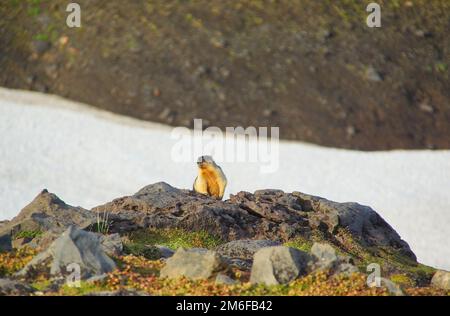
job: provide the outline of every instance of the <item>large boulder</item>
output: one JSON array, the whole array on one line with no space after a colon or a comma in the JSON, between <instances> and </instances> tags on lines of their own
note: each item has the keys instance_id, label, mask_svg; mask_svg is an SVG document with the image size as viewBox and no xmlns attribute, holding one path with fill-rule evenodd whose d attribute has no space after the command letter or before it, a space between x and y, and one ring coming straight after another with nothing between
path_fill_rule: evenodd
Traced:
<instances>
[{"instance_id":1,"label":"large boulder","mask_svg":"<svg viewBox=\"0 0 450 316\"><path fill-rule=\"evenodd\" d=\"M298 192L288 193L278 190L259 190L254 193L242 192L232 195L229 200L221 201L187 190L181 190L162 182L144 187L134 195L119 198L93 209L98 212L108 212L113 223L110 230L121 233L142 228L183 228L196 231L205 231L218 236L225 241L244 239L286 241L301 237L308 239L317 232L342 249L355 248L350 243L356 244L372 255L381 257L386 256L395 257L399 254L414 263L417 259L406 242L402 240L392 227L383 220L380 215L370 208L356 203L339 203Z\"/></svg>"},{"instance_id":2,"label":"large boulder","mask_svg":"<svg viewBox=\"0 0 450 316\"><path fill-rule=\"evenodd\" d=\"M440 288L446 290L450 290L450 272L442 270L438 270L433 276L431 283L434 287Z\"/></svg>"},{"instance_id":3,"label":"large boulder","mask_svg":"<svg viewBox=\"0 0 450 316\"><path fill-rule=\"evenodd\" d=\"M187 250L179 248L172 257L168 258L165 265L161 270L160 276L164 278L177 278L183 276L193 280L202 279L209 279L215 276L220 272L226 270L227 267L226 262L220 255L213 251L202 249L197 249L195 248Z\"/></svg>"},{"instance_id":4,"label":"large boulder","mask_svg":"<svg viewBox=\"0 0 450 316\"><path fill-rule=\"evenodd\" d=\"M251 273L250 282L256 284L264 284L269 285L286 284L294 280L299 277L308 273L308 267L311 261L311 257L307 253L293 248L282 246L261 248L259 251L255 253Z\"/></svg>"},{"instance_id":5,"label":"large boulder","mask_svg":"<svg viewBox=\"0 0 450 316\"><path fill-rule=\"evenodd\" d=\"M5 240L6 236L13 238L23 233L49 233L49 235L56 236L62 233L70 226L75 226L81 228L85 228L96 222L96 214L80 207L74 207L65 203L54 194L44 189L33 201L20 211L20 213L13 219L0 227L0 248L2 243L1 240Z\"/></svg>"},{"instance_id":6,"label":"large boulder","mask_svg":"<svg viewBox=\"0 0 450 316\"><path fill-rule=\"evenodd\" d=\"M51 275L65 275L74 271L68 271L69 266L78 265L80 268L80 278L86 279L95 275L99 275L110 272L116 268L116 264L105 252L100 242L100 237L96 234L81 230L71 225L58 239L56 239L48 249L40 253L29 262L22 270L17 273L17 276L26 276L36 271L47 272Z\"/></svg>"}]
</instances>

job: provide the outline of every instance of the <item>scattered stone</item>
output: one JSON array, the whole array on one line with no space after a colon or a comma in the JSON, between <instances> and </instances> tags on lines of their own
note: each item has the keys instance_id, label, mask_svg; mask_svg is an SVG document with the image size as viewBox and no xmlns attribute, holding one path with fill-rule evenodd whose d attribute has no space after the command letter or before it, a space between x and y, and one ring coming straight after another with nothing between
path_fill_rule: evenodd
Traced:
<instances>
[{"instance_id":1,"label":"scattered stone","mask_svg":"<svg viewBox=\"0 0 450 316\"><path fill-rule=\"evenodd\" d=\"M113 271L116 267L114 261L109 258L104 251L100 243L98 235L75 228L71 226L56 240L52 244L46 251L42 252L32 259L22 270L17 273L18 276L25 276L34 271L43 271L49 269L50 275L64 275L75 271L68 271L69 267L74 264L78 264L80 268L81 279L86 279L92 276L99 275Z\"/></svg>"},{"instance_id":2,"label":"scattered stone","mask_svg":"<svg viewBox=\"0 0 450 316\"><path fill-rule=\"evenodd\" d=\"M352 264L345 262L341 263L340 263L333 273L338 274L343 274L348 276L354 273L360 272L359 271L359 269L355 266Z\"/></svg>"},{"instance_id":3,"label":"scattered stone","mask_svg":"<svg viewBox=\"0 0 450 316\"><path fill-rule=\"evenodd\" d=\"M317 269L330 269L334 268L336 264L339 260L335 250L333 247L328 244L320 243L314 243L311 249L311 253L315 258L317 260L315 264Z\"/></svg>"},{"instance_id":4,"label":"scattered stone","mask_svg":"<svg viewBox=\"0 0 450 316\"><path fill-rule=\"evenodd\" d=\"M431 285L436 286L434 287L440 288L446 290L450 290L450 272L442 270L438 270L434 275L431 281Z\"/></svg>"},{"instance_id":5,"label":"scattered stone","mask_svg":"<svg viewBox=\"0 0 450 316\"><path fill-rule=\"evenodd\" d=\"M434 113L434 108L430 105L427 103L424 102L420 104L419 107L420 110L426 113Z\"/></svg>"},{"instance_id":6,"label":"scattered stone","mask_svg":"<svg viewBox=\"0 0 450 316\"><path fill-rule=\"evenodd\" d=\"M107 255L112 256L119 256L122 254L123 250L123 244L121 238L121 236L117 233L113 234L107 235L100 235L100 243L103 249Z\"/></svg>"},{"instance_id":7,"label":"scattered stone","mask_svg":"<svg viewBox=\"0 0 450 316\"><path fill-rule=\"evenodd\" d=\"M388 279L384 278L381 278L381 285L387 289L391 295L396 296L404 296L404 294L400 287L396 284Z\"/></svg>"},{"instance_id":8,"label":"scattered stone","mask_svg":"<svg viewBox=\"0 0 450 316\"><path fill-rule=\"evenodd\" d=\"M293 248L282 246L261 248L255 255L251 272L250 282L254 284L264 284L269 285L286 284L307 273L308 265L311 259L307 253Z\"/></svg>"},{"instance_id":9,"label":"scattered stone","mask_svg":"<svg viewBox=\"0 0 450 316\"><path fill-rule=\"evenodd\" d=\"M0 279L0 296L13 296L11 295L19 296L23 296L28 295L35 291L35 289L28 285L28 284L14 280L8 279Z\"/></svg>"},{"instance_id":10,"label":"scattered stone","mask_svg":"<svg viewBox=\"0 0 450 316\"><path fill-rule=\"evenodd\" d=\"M216 250L219 254L226 257L244 259L252 259L255 253L262 248L267 247L274 246L278 246L282 244L278 241L264 240L253 240L245 239L243 240L236 240L220 245Z\"/></svg>"},{"instance_id":11,"label":"scattered stone","mask_svg":"<svg viewBox=\"0 0 450 316\"><path fill-rule=\"evenodd\" d=\"M161 270L160 276L163 278L176 278L184 276L192 280L203 279L208 279L217 274L217 273L226 269L226 262L220 255L213 251L201 249L192 249L186 250L180 247L171 258L167 259L166 264Z\"/></svg>"},{"instance_id":12,"label":"scattered stone","mask_svg":"<svg viewBox=\"0 0 450 316\"><path fill-rule=\"evenodd\" d=\"M375 82L379 82L383 81L383 77L382 76L373 66L370 66L366 68L365 73L364 75L366 80L372 81Z\"/></svg>"},{"instance_id":13,"label":"scattered stone","mask_svg":"<svg viewBox=\"0 0 450 316\"><path fill-rule=\"evenodd\" d=\"M167 258L165 259L172 257L174 255L175 251L167 247L160 245L155 245L156 248L160 251L161 257L162 258Z\"/></svg>"},{"instance_id":14,"label":"scattered stone","mask_svg":"<svg viewBox=\"0 0 450 316\"><path fill-rule=\"evenodd\" d=\"M333 274L342 274L349 275L359 271L359 269L350 263L350 257L343 257L336 254L336 250L330 245L325 243L314 243L311 249L311 254L313 255L314 261L310 267L312 271L328 271Z\"/></svg>"}]
</instances>

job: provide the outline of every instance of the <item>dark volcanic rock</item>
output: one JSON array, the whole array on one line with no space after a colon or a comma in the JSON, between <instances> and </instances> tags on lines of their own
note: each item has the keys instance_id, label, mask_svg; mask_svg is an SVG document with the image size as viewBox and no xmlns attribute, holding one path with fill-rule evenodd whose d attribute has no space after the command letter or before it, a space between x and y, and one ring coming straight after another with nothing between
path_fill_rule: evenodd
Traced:
<instances>
[{"instance_id":1,"label":"dark volcanic rock","mask_svg":"<svg viewBox=\"0 0 450 316\"><path fill-rule=\"evenodd\" d=\"M1 234L0 232L0 252L4 251L8 251L12 250L12 243L10 234L6 233Z\"/></svg>"},{"instance_id":2,"label":"dark volcanic rock","mask_svg":"<svg viewBox=\"0 0 450 316\"><path fill-rule=\"evenodd\" d=\"M56 235L61 233L66 230L69 226L75 226L81 228L85 228L96 222L96 215L92 212L79 207L74 207L66 204L54 194L50 193L46 190L43 190L31 203L21 210L21 212L11 221L0 227L0 241L8 235L13 237L21 232L41 232L39 233L49 232Z\"/></svg>"},{"instance_id":3,"label":"dark volcanic rock","mask_svg":"<svg viewBox=\"0 0 450 316\"><path fill-rule=\"evenodd\" d=\"M344 249L349 241L342 237L344 233L350 236L352 243L357 243L373 255L382 256L388 253L401 255L415 261L415 256L408 246L388 223L369 207L354 203L339 203L298 192L286 193L279 190L259 190L254 193L240 192L225 201L219 201L188 190L181 190L162 182L145 187L132 196L122 197L92 210L99 212L108 212L113 223L110 230L121 233L141 228L182 228L195 231L205 231L218 236L225 241L244 239L262 239L278 241L287 241L299 236L309 239L312 234L319 231L328 240Z\"/></svg>"}]
</instances>

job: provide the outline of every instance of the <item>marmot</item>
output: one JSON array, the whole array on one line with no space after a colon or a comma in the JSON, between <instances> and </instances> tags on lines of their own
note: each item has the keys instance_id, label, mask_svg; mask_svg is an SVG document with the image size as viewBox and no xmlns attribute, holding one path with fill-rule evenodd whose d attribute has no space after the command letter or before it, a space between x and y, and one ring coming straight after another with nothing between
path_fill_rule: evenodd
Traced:
<instances>
[{"instance_id":1,"label":"marmot","mask_svg":"<svg viewBox=\"0 0 450 316\"><path fill-rule=\"evenodd\" d=\"M217 199L222 199L227 184L227 180L222 170L214 161L211 156L202 156L197 159L198 171L198 175L195 179L193 186L193 191L203 194L208 195Z\"/></svg>"}]
</instances>

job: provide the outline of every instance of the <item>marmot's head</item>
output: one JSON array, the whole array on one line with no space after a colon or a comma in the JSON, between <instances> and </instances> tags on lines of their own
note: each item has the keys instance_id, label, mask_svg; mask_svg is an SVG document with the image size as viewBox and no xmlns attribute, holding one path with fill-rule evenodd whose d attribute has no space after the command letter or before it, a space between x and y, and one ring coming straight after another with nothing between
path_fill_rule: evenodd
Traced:
<instances>
[{"instance_id":1,"label":"marmot's head","mask_svg":"<svg viewBox=\"0 0 450 316\"><path fill-rule=\"evenodd\" d=\"M200 169L205 169L211 167L215 168L217 166L212 157L207 155L203 156L200 156L197 161L197 164Z\"/></svg>"}]
</instances>

